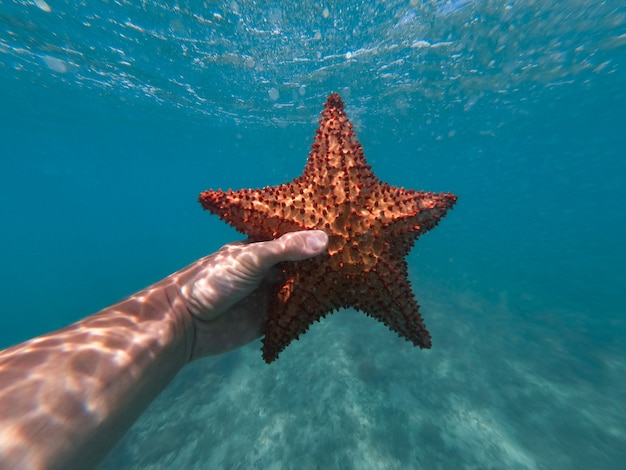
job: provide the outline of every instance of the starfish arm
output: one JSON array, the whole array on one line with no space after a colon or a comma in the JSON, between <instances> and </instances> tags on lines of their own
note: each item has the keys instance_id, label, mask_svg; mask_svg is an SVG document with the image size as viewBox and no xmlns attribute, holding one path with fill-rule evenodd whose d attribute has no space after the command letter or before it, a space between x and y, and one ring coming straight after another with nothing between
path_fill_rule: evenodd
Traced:
<instances>
[{"instance_id":1,"label":"starfish arm","mask_svg":"<svg viewBox=\"0 0 626 470\"><path fill-rule=\"evenodd\" d=\"M390 235L415 232L414 237L416 238L436 226L439 222L455 204L458 196L448 193L429 193L422 191L413 191L386 185L381 187L371 192L362 204L366 209L384 225L390 227L386 232Z\"/></svg>"},{"instance_id":2,"label":"starfish arm","mask_svg":"<svg viewBox=\"0 0 626 470\"><path fill-rule=\"evenodd\" d=\"M390 187L396 190L394 195L384 199L394 201L388 204L379 216L387 220L387 226L385 233L392 236L407 234L414 240L423 234L437 226L441 220L454 205L457 200L457 196L449 193L418 192Z\"/></svg>"},{"instance_id":3,"label":"starfish arm","mask_svg":"<svg viewBox=\"0 0 626 470\"><path fill-rule=\"evenodd\" d=\"M236 191L229 190L205 191L200 194L199 201L204 208L217 215L239 231L247 235L254 241L268 240L290 232L317 228L309 215L303 186L283 185L254 190L243 189Z\"/></svg>"},{"instance_id":4,"label":"starfish arm","mask_svg":"<svg viewBox=\"0 0 626 470\"><path fill-rule=\"evenodd\" d=\"M330 313L341 306L332 294L332 289L328 284L330 279L324 276L325 270L320 269L328 255L323 255L315 259L298 262L281 263L282 275L277 288L277 294L269 310L262 350L264 359L268 364L277 359L279 354L294 340L298 339L300 335L306 332L311 324ZM306 283L301 281L306 278Z\"/></svg>"},{"instance_id":5,"label":"starfish arm","mask_svg":"<svg viewBox=\"0 0 626 470\"><path fill-rule=\"evenodd\" d=\"M407 277L406 264L401 264L398 270L387 267L381 267L376 271L368 274L366 280L368 291L366 295L360 295L358 300L354 304L355 308L375 318L416 346L427 349L431 348L431 337L424 323Z\"/></svg>"}]
</instances>

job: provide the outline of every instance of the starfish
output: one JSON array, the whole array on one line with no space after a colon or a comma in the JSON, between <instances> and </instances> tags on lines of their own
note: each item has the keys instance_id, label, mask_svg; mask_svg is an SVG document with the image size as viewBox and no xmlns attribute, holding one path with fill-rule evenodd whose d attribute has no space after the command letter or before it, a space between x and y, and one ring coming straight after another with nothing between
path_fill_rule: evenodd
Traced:
<instances>
[{"instance_id":1,"label":"starfish","mask_svg":"<svg viewBox=\"0 0 626 470\"><path fill-rule=\"evenodd\" d=\"M399 188L380 181L371 170L351 124L345 113L343 100L334 92L327 99L306 166L302 175L289 183L260 189L226 190L208 190L201 193L199 199L202 206L255 241L274 239L287 232L311 229L323 229L329 236L328 252L309 260L281 263L279 278L268 315L262 350L264 360L269 364L295 339L305 332L312 323L341 308L351 307L377 319L419 348L431 348L431 337L425 326L409 282L406 257L418 237L436 226L456 202L458 196L448 193L435 193Z\"/></svg>"}]
</instances>

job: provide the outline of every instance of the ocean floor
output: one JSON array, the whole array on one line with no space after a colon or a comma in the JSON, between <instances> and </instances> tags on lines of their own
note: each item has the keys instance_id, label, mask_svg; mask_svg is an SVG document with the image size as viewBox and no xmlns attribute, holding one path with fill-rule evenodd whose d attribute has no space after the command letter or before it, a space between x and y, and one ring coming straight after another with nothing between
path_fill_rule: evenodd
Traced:
<instances>
[{"instance_id":1,"label":"ocean floor","mask_svg":"<svg viewBox=\"0 0 626 470\"><path fill-rule=\"evenodd\" d=\"M563 306L547 307L545 301L527 293L451 291L427 282L414 283L425 321L433 336L433 350L419 350L367 316L350 310L338 312L317 324L283 352L277 362L266 366L261 357L259 341L230 354L204 359L187 367L152 405L103 464L101 469L244 468L274 469L293 468L389 469L412 468L445 469L615 468L626 461L623 443L626 438L624 422L617 418L626 414L623 380L626 367L617 348L605 343L596 348L580 323L589 313L566 310Z\"/></svg>"}]
</instances>

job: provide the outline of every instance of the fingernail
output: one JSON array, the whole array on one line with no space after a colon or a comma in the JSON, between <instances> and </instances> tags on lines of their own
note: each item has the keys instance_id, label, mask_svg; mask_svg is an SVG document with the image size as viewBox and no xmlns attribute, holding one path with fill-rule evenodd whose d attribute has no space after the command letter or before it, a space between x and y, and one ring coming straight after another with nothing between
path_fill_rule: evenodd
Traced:
<instances>
[{"instance_id":1,"label":"fingernail","mask_svg":"<svg viewBox=\"0 0 626 470\"><path fill-rule=\"evenodd\" d=\"M327 247L328 241L328 237L326 233L320 230L315 230L307 233L305 244L309 251L313 252L318 253L322 251Z\"/></svg>"}]
</instances>

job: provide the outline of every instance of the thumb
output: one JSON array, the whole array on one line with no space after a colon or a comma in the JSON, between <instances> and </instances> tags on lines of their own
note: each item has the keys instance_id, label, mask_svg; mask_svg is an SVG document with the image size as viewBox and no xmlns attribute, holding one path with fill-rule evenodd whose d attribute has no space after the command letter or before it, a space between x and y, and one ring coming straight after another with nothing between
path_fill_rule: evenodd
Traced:
<instances>
[{"instance_id":1,"label":"thumb","mask_svg":"<svg viewBox=\"0 0 626 470\"><path fill-rule=\"evenodd\" d=\"M320 230L312 230L308 231L292 232L286 234L275 240L256 243L252 245L253 249L253 257L256 261L256 268L264 272L279 262L288 261L297 261L309 258L320 254L327 249L329 240L327 234Z\"/></svg>"},{"instance_id":2,"label":"thumb","mask_svg":"<svg viewBox=\"0 0 626 470\"><path fill-rule=\"evenodd\" d=\"M315 256L323 252L328 247L328 237L325 232L318 230L290 232L275 240L246 244L226 245L215 256L209 258L206 267L199 272L197 277L185 294L191 313L204 320L213 319L220 315L257 288L270 268L277 263L284 261L297 261Z\"/></svg>"}]
</instances>

